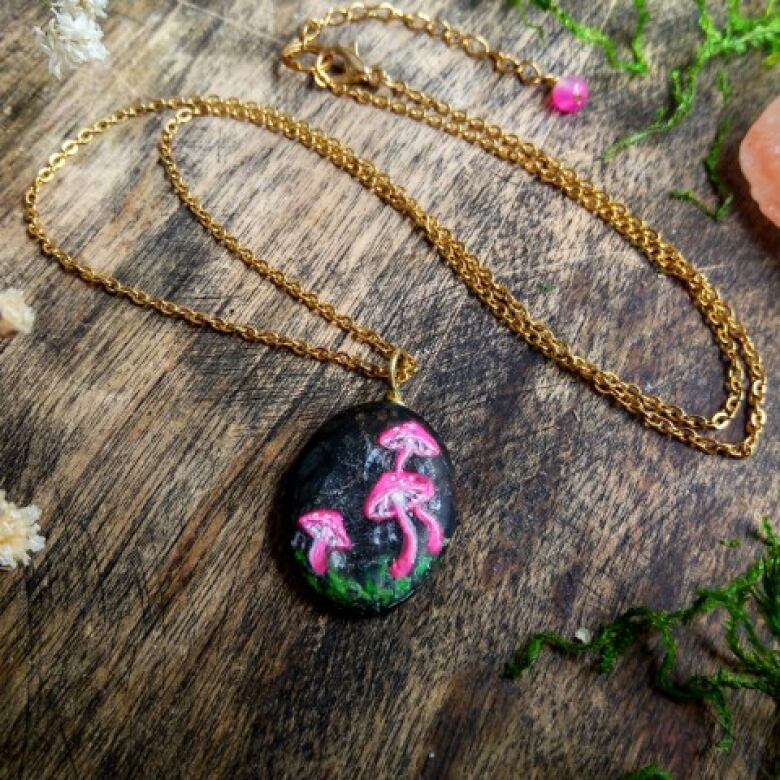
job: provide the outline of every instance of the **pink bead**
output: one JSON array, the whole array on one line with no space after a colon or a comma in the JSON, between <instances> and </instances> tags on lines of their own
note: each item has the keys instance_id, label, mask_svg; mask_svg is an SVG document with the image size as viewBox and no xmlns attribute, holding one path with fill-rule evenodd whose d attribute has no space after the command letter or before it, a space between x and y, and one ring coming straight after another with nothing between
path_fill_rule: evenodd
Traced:
<instances>
[{"instance_id":1,"label":"pink bead","mask_svg":"<svg viewBox=\"0 0 780 780\"><path fill-rule=\"evenodd\" d=\"M572 113L577 112L583 108L587 103L589 95L588 87L586 81L580 77L574 76L566 76L556 82L551 91L550 96L553 108L559 112L564 113Z\"/></svg>"}]
</instances>

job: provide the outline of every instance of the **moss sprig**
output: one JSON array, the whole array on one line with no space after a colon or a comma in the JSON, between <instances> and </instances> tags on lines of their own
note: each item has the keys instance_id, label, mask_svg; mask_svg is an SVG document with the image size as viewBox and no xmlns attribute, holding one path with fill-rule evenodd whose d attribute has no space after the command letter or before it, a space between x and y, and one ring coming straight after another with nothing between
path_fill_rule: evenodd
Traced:
<instances>
[{"instance_id":1,"label":"moss sprig","mask_svg":"<svg viewBox=\"0 0 780 780\"><path fill-rule=\"evenodd\" d=\"M720 173L722 148L732 125L731 119L726 113L726 107L731 96L731 90L725 73L722 69L718 75L718 87L722 97L722 113L714 137L707 154L702 162L707 179L718 200L717 206L711 208L695 192L675 188L670 191L670 196L678 200L689 202L715 221L722 221L730 211L734 196Z\"/></svg>"},{"instance_id":2,"label":"moss sprig","mask_svg":"<svg viewBox=\"0 0 780 780\"><path fill-rule=\"evenodd\" d=\"M630 59L622 59L619 53L619 45L600 29L581 23L565 10L554 0L530 0L541 10L551 13L560 23L567 30L581 40L602 50L609 65L614 69L632 74L645 74L648 70L648 64L644 52L644 31L649 18L649 14L645 0L632 0L637 13L636 26L629 43L631 55ZM527 9L529 0L511 0L512 4L519 9L522 19L527 23ZM534 29L543 37L542 27L528 24Z\"/></svg>"},{"instance_id":3,"label":"moss sprig","mask_svg":"<svg viewBox=\"0 0 780 780\"><path fill-rule=\"evenodd\" d=\"M622 776L620 780L675 780L674 776L669 772L661 769L654 764L650 764L634 772Z\"/></svg>"},{"instance_id":4,"label":"moss sprig","mask_svg":"<svg viewBox=\"0 0 780 780\"><path fill-rule=\"evenodd\" d=\"M601 626L589 642L572 641L552 632L535 633L507 665L505 674L514 679L519 678L535 663L546 647L573 656L594 655L596 670L609 674L631 648L654 636L660 640L662 655L653 676L654 687L675 702L694 702L711 706L722 733L716 747L727 752L733 744L733 715L729 705L728 691L738 689L757 690L780 703L780 541L765 518L759 538L764 546L763 555L742 574L721 587L700 590L690 605L676 610L654 610L643 607L629 609L610 623ZM732 656L711 674L697 674L682 678L677 668L678 653L677 630L690 626L694 621L717 611L725 612L724 641Z\"/></svg>"},{"instance_id":5,"label":"moss sprig","mask_svg":"<svg viewBox=\"0 0 780 780\"><path fill-rule=\"evenodd\" d=\"M702 75L710 63L719 62L721 67L718 85L724 95L728 88L722 69L726 62L753 52L762 52L764 65L771 66L780 63L780 10L777 0L769 0L763 11L753 15L743 12L742 0L726 0L724 21L720 27L708 9L706 0L693 0L702 37L684 67L671 69L669 76L669 98L667 104L659 108L654 119L645 126L618 139L602 152L603 159L610 159L623 150L657 135L669 132L679 125L692 111ZM648 71L648 63L644 48L644 34L649 21L649 14L644 0L633 0L637 13L637 22L629 43L631 58L620 58L618 44L603 31L582 23L553 0L510 0L523 10L529 2L556 18L561 25L580 40L603 51L610 68L643 77ZM715 208L707 206L694 192L678 189L671 190L671 197L691 203L715 220L721 220L728 214L733 201L733 195L719 173L724 144L731 127L731 121L724 111L703 163L708 181L718 201Z\"/></svg>"},{"instance_id":6,"label":"moss sprig","mask_svg":"<svg viewBox=\"0 0 780 780\"><path fill-rule=\"evenodd\" d=\"M727 60L747 54L751 50L763 50L765 57L764 62L768 65L776 63L780 57L780 12L776 7L775 0L770 0L764 12L755 16L748 16L741 11L741 0L728 0L724 27L719 29L707 8L705 0L694 0L698 13L698 24L704 38L695 50L689 64L682 68L674 68L669 76L670 94L670 104L659 110L654 121L642 128L616 141L604 151L603 156L608 159L627 147L641 142L654 135L670 131L686 118L693 107L701 74L706 65L713 60Z\"/></svg>"}]
</instances>

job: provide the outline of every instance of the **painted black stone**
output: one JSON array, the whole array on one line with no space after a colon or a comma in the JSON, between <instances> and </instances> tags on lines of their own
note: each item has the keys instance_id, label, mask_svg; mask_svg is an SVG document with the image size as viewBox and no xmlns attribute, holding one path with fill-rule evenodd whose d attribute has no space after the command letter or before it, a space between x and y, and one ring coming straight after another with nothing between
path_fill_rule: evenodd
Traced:
<instances>
[{"instance_id":1,"label":"painted black stone","mask_svg":"<svg viewBox=\"0 0 780 780\"><path fill-rule=\"evenodd\" d=\"M362 614L383 612L411 596L440 561L458 523L453 498L452 467L448 453L430 426L418 415L400 404L380 402L349 408L326 421L307 442L287 477L285 509L289 524L294 558L305 580L320 595L341 608Z\"/></svg>"}]
</instances>

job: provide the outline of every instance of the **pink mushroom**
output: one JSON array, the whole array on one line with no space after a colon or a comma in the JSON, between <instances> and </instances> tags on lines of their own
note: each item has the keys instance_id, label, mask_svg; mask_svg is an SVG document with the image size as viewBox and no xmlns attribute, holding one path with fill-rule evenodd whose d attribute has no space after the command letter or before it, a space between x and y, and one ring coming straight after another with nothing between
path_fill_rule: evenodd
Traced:
<instances>
[{"instance_id":1,"label":"pink mushroom","mask_svg":"<svg viewBox=\"0 0 780 780\"><path fill-rule=\"evenodd\" d=\"M378 443L383 447L396 452L395 469L398 472L402 471L407 460L413 455L420 457L436 457L442 452L436 439L432 436L418 423L414 421L408 421L393 426L382 432L378 438Z\"/></svg>"},{"instance_id":2,"label":"pink mushroom","mask_svg":"<svg viewBox=\"0 0 780 780\"><path fill-rule=\"evenodd\" d=\"M391 576L397 579L407 576L411 571L417 556L417 536L415 526L409 514L410 511L424 524L428 532L427 550L435 554L440 551L443 543L441 528L435 518L424 510L421 505L431 499L435 491L434 483L423 475L415 472L395 472L383 473L365 501L364 512L367 518L376 522L394 519L398 522L403 537L401 551L389 568Z\"/></svg>"},{"instance_id":3,"label":"pink mushroom","mask_svg":"<svg viewBox=\"0 0 780 780\"><path fill-rule=\"evenodd\" d=\"M352 543L344 528L343 518L339 512L331 510L316 510L301 516L298 520L299 527L313 539L308 554L308 559L313 571L318 575L323 575L327 572L330 552L335 551L347 551L351 549Z\"/></svg>"},{"instance_id":4,"label":"pink mushroom","mask_svg":"<svg viewBox=\"0 0 780 780\"><path fill-rule=\"evenodd\" d=\"M415 505L412 509L413 515L423 524L426 529L427 535L426 550L433 555L438 555L442 550L444 543L444 538L442 529L437 519L431 514L421 505Z\"/></svg>"}]
</instances>

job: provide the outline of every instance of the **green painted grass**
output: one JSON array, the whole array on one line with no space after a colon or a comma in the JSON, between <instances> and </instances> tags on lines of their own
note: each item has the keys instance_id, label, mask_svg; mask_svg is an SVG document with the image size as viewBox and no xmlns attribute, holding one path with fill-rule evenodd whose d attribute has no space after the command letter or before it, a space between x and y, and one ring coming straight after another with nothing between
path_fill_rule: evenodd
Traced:
<instances>
[{"instance_id":1,"label":"green painted grass","mask_svg":"<svg viewBox=\"0 0 780 780\"><path fill-rule=\"evenodd\" d=\"M413 580L422 576L430 570L437 558L424 553L419 556L412 576L396 580L389 574L389 566L392 560L389 556L380 560L375 566L369 569L369 573L365 581L361 582L341 574L331 567L322 578L311 571L305 550L296 549L294 554L302 569L304 577L308 583L316 592L339 605L348 606L360 606L370 609L387 607L409 595L412 589Z\"/></svg>"}]
</instances>

